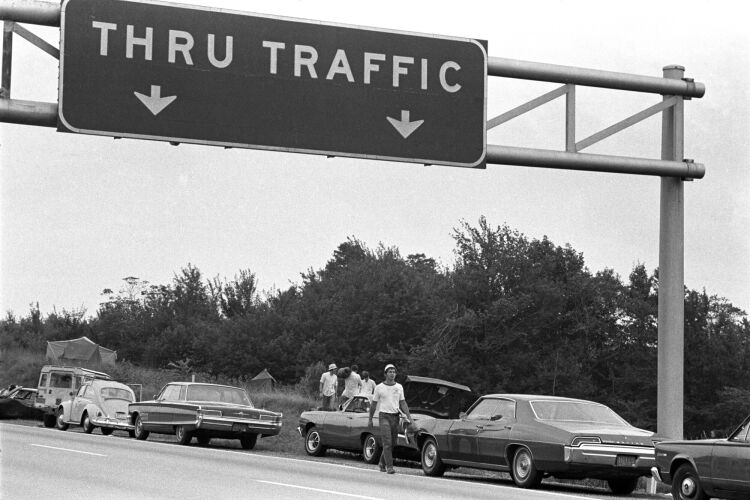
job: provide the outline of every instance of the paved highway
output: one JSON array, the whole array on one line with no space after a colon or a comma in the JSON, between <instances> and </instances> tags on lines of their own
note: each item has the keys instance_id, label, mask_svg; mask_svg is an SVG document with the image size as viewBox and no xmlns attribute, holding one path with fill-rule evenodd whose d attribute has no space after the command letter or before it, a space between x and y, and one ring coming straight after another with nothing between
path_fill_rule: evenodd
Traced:
<instances>
[{"instance_id":1,"label":"paved highway","mask_svg":"<svg viewBox=\"0 0 750 500\"><path fill-rule=\"evenodd\" d=\"M277 456L270 453L217 447L180 446L172 442L138 441L114 435L107 437L102 435L9 424L0 424L0 498L7 499L151 499L272 498L276 500L295 499L476 499L531 500L618 498L601 492L586 492L584 488L548 487L544 490L527 491L516 488L506 481L457 475L440 479L424 477L419 470L399 468L396 475L381 474L376 467ZM626 498L641 499L660 497L637 494Z\"/></svg>"}]
</instances>

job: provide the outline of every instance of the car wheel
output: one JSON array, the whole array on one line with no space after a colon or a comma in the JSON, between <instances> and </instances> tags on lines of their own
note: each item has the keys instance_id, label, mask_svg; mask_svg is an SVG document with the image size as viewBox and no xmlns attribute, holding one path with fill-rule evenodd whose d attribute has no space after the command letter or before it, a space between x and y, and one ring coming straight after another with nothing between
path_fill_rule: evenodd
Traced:
<instances>
[{"instance_id":1,"label":"car wheel","mask_svg":"<svg viewBox=\"0 0 750 500\"><path fill-rule=\"evenodd\" d=\"M315 456L322 456L325 452L326 448L323 444L319 431L315 427L311 427L308 431L306 435L305 442L305 450L308 455Z\"/></svg>"},{"instance_id":2,"label":"car wheel","mask_svg":"<svg viewBox=\"0 0 750 500\"><path fill-rule=\"evenodd\" d=\"M206 446L210 444L211 438L210 436L202 435L198 435L197 438L198 443L202 446Z\"/></svg>"},{"instance_id":3,"label":"car wheel","mask_svg":"<svg viewBox=\"0 0 750 500\"><path fill-rule=\"evenodd\" d=\"M363 442L362 453L364 461L369 464L375 464L379 462L382 451L382 449L376 438L371 434L366 434Z\"/></svg>"},{"instance_id":4,"label":"car wheel","mask_svg":"<svg viewBox=\"0 0 750 500\"><path fill-rule=\"evenodd\" d=\"M101 433L106 436L108 436L112 434L114 430L115 429L110 428L106 428L102 427L101 429Z\"/></svg>"},{"instance_id":5,"label":"car wheel","mask_svg":"<svg viewBox=\"0 0 750 500\"><path fill-rule=\"evenodd\" d=\"M184 426L178 425L175 429L175 434L179 443L183 445L189 445L192 440L192 433L186 430Z\"/></svg>"},{"instance_id":6,"label":"car wheel","mask_svg":"<svg viewBox=\"0 0 750 500\"><path fill-rule=\"evenodd\" d=\"M241 447L246 450L249 450L254 448L257 442L258 434L250 434L240 438Z\"/></svg>"},{"instance_id":7,"label":"car wheel","mask_svg":"<svg viewBox=\"0 0 750 500\"><path fill-rule=\"evenodd\" d=\"M702 488L697 474L693 467L689 464L683 464L677 469L672 482L672 495L674 500L703 500L708 498Z\"/></svg>"},{"instance_id":8,"label":"car wheel","mask_svg":"<svg viewBox=\"0 0 750 500\"><path fill-rule=\"evenodd\" d=\"M56 415L54 414L44 414L43 419L43 423L44 427L49 428L53 428L56 424Z\"/></svg>"},{"instance_id":9,"label":"car wheel","mask_svg":"<svg viewBox=\"0 0 750 500\"><path fill-rule=\"evenodd\" d=\"M91 421L87 412L83 414L82 423L83 431L88 434L92 433L95 427L91 422Z\"/></svg>"},{"instance_id":10,"label":"car wheel","mask_svg":"<svg viewBox=\"0 0 750 500\"><path fill-rule=\"evenodd\" d=\"M534 463L532 454L528 448L524 447L520 447L516 451L514 455L512 467L512 477L516 485L523 488L537 488L541 482L542 475L537 469Z\"/></svg>"},{"instance_id":11,"label":"car wheel","mask_svg":"<svg viewBox=\"0 0 750 500\"><path fill-rule=\"evenodd\" d=\"M134 437L138 440L146 440L150 433L144 429L143 423L140 415L138 415L135 422L134 427Z\"/></svg>"},{"instance_id":12,"label":"car wheel","mask_svg":"<svg viewBox=\"0 0 750 500\"><path fill-rule=\"evenodd\" d=\"M55 422L55 426L60 430L64 431L68 429L69 425L64 421L64 412L62 408L58 409L56 418Z\"/></svg>"},{"instance_id":13,"label":"car wheel","mask_svg":"<svg viewBox=\"0 0 750 500\"><path fill-rule=\"evenodd\" d=\"M627 477L625 478L612 478L607 480L609 487L614 494L619 495L629 495L637 488L639 477Z\"/></svg>"},{"instance_id":14,"label":"car wheel","mask_svg":"<svg viewBox=\"0 0 750 500\"><path fill-rule=\"evenodd\" d=\"M442 462L435 439L431 437L427 439L422 447L421 454L421 465L424 472L427 476L431 476L438 477L443 475L445 471L445 464Z\"/></svg>"}]
</instances>

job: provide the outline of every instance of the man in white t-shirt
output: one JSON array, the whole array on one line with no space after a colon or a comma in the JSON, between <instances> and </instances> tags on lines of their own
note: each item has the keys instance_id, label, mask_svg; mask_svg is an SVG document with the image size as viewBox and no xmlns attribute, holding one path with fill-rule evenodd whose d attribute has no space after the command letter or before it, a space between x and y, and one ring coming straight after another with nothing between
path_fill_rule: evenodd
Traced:
<instances>
[{"instance_id":1,"label":"man in white t-shirt","mask_svg":"<svg viewBox=\"0 0 750 500\"><path fill-rule=\"evenodd\" d=\"M385 381L376 386L373 397L373 403L370 408L368 425L373 427L373 417L377 407L379 414L379 425L383 448L379 464L380 470L389 474L395 473L393 466L393 449L397 442L399 419L399 411L403 412L411 422L412 418L404 397L404 393L402 385L395 382L396 368L392 363L385 366Z\"/></svg>"},{"instance_id":2,"label":"man in white t-shirt","mask_svg":"<svg viewBox=\"0 0 750 500\"><path fill-rule=\"evenodd\" d=\"M356 372L358 372L358 365L352 365L350 374L344 381L344 389L342 396L341 404L345 403L350 399L359 394L361 387L362 382L360 375Z\"/></svg>"},{"instance_id":3,"label":"man in white t-shirt","mask_svg":"<svg viewBox=\"0 0 750 500\"><path fill-rule=\"evenodd\" d=\"M338 378L336 374L337 367L335 363L331 363L328 367L328 371L322 374L319 385L319 392L322 399L322 409L327 410L335 410L336 404L336 396L338 385Z\"/></svg>"}]
</instances>

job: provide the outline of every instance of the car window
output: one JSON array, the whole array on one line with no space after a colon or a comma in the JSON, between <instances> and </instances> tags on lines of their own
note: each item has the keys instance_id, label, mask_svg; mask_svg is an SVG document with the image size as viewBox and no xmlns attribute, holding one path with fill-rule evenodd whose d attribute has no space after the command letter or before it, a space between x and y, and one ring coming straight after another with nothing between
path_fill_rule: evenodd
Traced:
<instances>
[{"instance_id":1,"label":"car window","mask_svg":"<svg viewBox=\"0 0 750 500\"><path fill-rule=\"evenodd\" d=\"M50 375L50 386L57 388L73 388L73 375L69 373L52 372Z\"/></svg>"},{"instance_id":2,"label":"car window","mask_svg":"<svg viewBox=\"0 0 750 500\"><path fill-rule=\"evenodd\" d=\"M192 401L199 401L222 402L252 406L247 394L243 389L226 386L219 386L198 384L194 384L187 387L187 400Z\"/></svg>"},{"instance_id":3,"label":"car window","mask_svg":"<svg viewBox=\"0 0 750 500\"><path fill-rule=\"evenodd\" d=\"M538 420L560 421L591 422L621 425L629 425L612 410L606 406L596 403L581 401L531 401L530 404Z\"/></svg>"},{"instance_id":4,"label":"car window","mask_svg":"<svg viewBox=\"0 0 750 500\"><path fill-rule=\"evenodd\" d=\"M161 395L160 399L167 401L178 401L180 393L180 386L174 385L168 385L163 391Z\"/></svg>"},{"instance_id":5,"label":"car window","mask_svg":"<svg viewBox=\"0 0 750 500\"><path fill-rule=\"evenodd\" d=\"M77 395L79 397L84 397L85 394L87 390L88 386L84 385L78 390Z\"/></svg>"},{"instance_id":6,"label":"car window","mask_svg":"<svg viewBox=\"0 0 750 500\"><path fill-rule=\"evenodd\" d=\"M47 385L47 374L45 373L41 375L39 385L41 387L46 387Z\"/></svg>"},{"instance_id":7,"label":"car window","mask_svg":"<svg viewBox=\"0 0 750 500\"><path fill-rule=\"evenodd\" d=\"M748 434L750 430L750 419L728 440L735 442L750 442L750 439Z\"/></svg>"},{"instance_id":8,"label":"car window","mask_svg":"<svg viewBox=\"0 0 750 500\"><path fill-rule=\"evenodd\" d=\"M488 398L480 401L472 408L466 418L468 420L496 420L502 417L512 417L515 413L513 401Z\"/></svg>"},{"instance_id":9,"label":"car window","mask_svg":"<svg viewBox=\"0 0 750 500\"><path fill-rule=\"evenodd\" d=\"M103 399L120 399L128 401L133 402L135 398L131 392L125 389L116 387L101 387L100 394Z\"/></svg>"},{"instance_id":10,"label":"car window","mask_svg":"<svg viewBox=\"0 0 750 500\"><path fill-rule=\"evenodd\" d=\"M369 400L366 398L362 398L358 397L353 399L351 403L347 407L346 412L361 413L365 413L369 411Z\"/></svg>"}]
</instances>

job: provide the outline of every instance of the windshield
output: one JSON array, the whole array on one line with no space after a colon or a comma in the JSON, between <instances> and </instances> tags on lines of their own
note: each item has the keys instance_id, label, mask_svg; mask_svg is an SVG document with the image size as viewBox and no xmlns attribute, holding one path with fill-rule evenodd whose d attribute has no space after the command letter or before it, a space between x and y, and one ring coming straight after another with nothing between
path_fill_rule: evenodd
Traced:
<instances>
[{"instance_id":1,"label":"windshield","mask_svg":"<svg viewBox=\"0 0 750 500\"><path fill-rule=\"evenodd\" d=\"M203 385L189 385L187 393L187 401L199 401L220 402L238 404L252 406L250 399L244 389L225 386Z\"/></svg>"},{"instance_id":2,"label":"windshield","mask_svg":"<svg viewBox=\"0 0 750 500\"><path fill-rule=\"evenodd\" d=\"M131 402L135 401L134 395L129 391L125 389L114 387L103 387L100 391L101 399L120 399L125 400Z\"/></svg>"},{"instance_id":3,"label":"windshield","mask_svg":"<svg viewBox=\"0 0 750 500\"><path fill-rule=\"evenodd\" d=\"M589 402L571 401L532 401L530 404L538 420L597 423L621 425L629 425L611 409L603 405Z\"/></svg>"}]
</instances>

